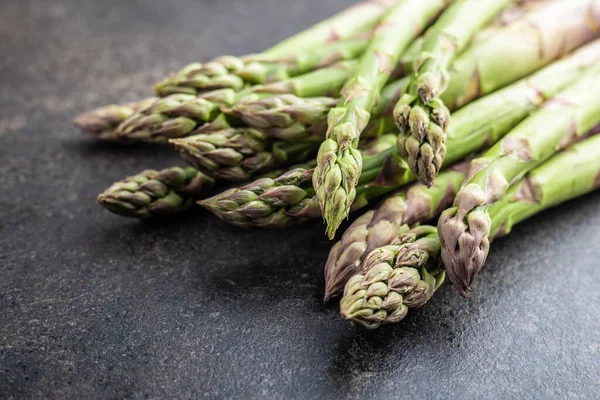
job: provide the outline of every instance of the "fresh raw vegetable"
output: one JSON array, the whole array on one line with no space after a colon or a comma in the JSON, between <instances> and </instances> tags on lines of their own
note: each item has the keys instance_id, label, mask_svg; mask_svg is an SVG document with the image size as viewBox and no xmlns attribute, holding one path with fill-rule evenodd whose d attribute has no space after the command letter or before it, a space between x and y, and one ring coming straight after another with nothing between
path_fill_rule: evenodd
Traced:
<instances>
[{"instance_id":1,"label":"fresh raw vegetable","mask_svg":"<svg viewBox=\"0 0 600 400\"><path fill-rule=\"evenodd\" d=\"M342 317L373 330L383 324L396 323L402 320L410 309L424 306L444 280L444 272L438 262L442 245L435 227L420 226L407 233L400 233L396 243L373 250L367 257L363 266L365 273L355 275L348 280L340 305ZM502 198L487 209L485 218L491 220L491 230L480 236L481 242L509 234L513 226L547 209L588 193L600 187L600 136L594 136L566 149L532 171L511 188ZM568 169L577 173L564 173Z\"/></svg>"},{"instance_id":2,"label":"fresh raw vegetable","mask_svg":"<svg viewBox=\"0 0 600 400\"><path fill-rule=\"evenodd\" d=\"M427 24L433 18L448 5L448 0L401 0L382 19L375 31L368 47L361 59L360 64L355 75L347 81L341 91L342 97L340 104L329 112L326 138L320 148L317 158L317 166L313 175L313 184L327 227L327 233L331 239L342 221L347 217L356 195L356 189L362 168L362 158L357 148L360 136L370 120L370 113L380 97L380 92L388 79L403 52Z\"/></svg>"},{"instance_id":3,"label":"fresh raw vegetable","mask_svg":"<svg viewBox=\"0 0 600 400\"><path fill-rule=\"evenodd\" d=\"M128 217L145 218L170 215L186 210L194 204L195 199L207 195L213 187L214 183L213 179L192 168L171 167L161 171L147 170L118 182L114 184L98 196L99 203L107 209L117 214Z\"/></svg>"},{"instance_id":4,"label":"fresh raw vegetable","mask_svg":"<svg viewBox=\"0 0 600 400\"><path fill-rule=\"evenodd\" d=\"M491 222L486 212L486 207L499 200L506 192L512 183L562 149L582 138L585 133L600 123L600 99L597 95L600 91L600 66L596 66L577 82L551 99L539 110L520 124L481 157L472 161L467 179L456 197L455 206L442 214L439 224L440 236L443 246L442 254L449 278L462 296L466 297L472 282L483 266L490 242L485 239L491 231Z\"/></svg>"}]
</instances>

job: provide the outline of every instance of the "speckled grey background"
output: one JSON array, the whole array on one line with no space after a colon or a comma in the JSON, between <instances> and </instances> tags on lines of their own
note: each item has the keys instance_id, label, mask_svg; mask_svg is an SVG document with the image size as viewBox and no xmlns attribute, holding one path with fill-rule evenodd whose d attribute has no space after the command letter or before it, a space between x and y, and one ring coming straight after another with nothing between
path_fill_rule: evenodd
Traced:
<instances>
[{"instance_id":1,"label":"speckled grey background","mask_svg":"<svg viewBox=\"0 0 600 400\"><path fill-rule=\"evenodd\" d=\"M450 287L444 287L425 308L410 315L403 324L369 332L354 329L339 317L335 306L322 306L322 269L329 247L319 221L284 233L231 229L200 210L166 222L140 223L112 216L96 205L95 195L114 180L145 167L166 167L178 159L166 149L117 147L93 143L70 126L72 116L87 109L120 100L134 100L148 94L150 85L169 71L193 60L205 60L222 53L239 54L258 51L349 4L350 0L224 0L214 1L2 0L0 14L0 398L362 398L433 398L492 399L496 398L579 399L600 397L600 192L548 212L518 227L512 235L495 243L487 267L468 302L460 299Z\"/></svg>"}]
</instances>

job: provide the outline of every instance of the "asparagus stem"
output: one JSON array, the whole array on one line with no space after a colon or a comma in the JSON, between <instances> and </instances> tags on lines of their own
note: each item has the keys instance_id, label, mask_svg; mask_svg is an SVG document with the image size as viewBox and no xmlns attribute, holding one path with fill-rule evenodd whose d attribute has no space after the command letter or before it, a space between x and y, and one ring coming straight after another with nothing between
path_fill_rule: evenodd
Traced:
<instances>
[{"instance_id":1,"label":"asparagus stem","mask_svg":"<svg viewBox=\"0 0 600 400\"><path fill-rule=\"evenodd\" d=\"M443 246L442 254L449 278L462 296L467 297L472 282L483 266L489 246L488 237L491 231L491 221L486 211L486 207L501 199L513 182L545 161L558 151L582 138L585 133L600 123L600 98L596 95L600 89L600 66L597 65L577 82L551 99L538 111L520 124L481 157L472 161L467 179L456 197L455 206L442 214L439 222L440 234Z\"/></svg>"},{"instance_id":2,"label":"asparagus stem","mask_svg":"<svg viewBox=\"0 0 600 400\"><path fill-rule=\"evenodd\" d=\"M447 5L447 0L401 0L381 21L377 28L354 76L348 80L342 89L342 97L339 106L329 112L326 138L318 152L316 172L313 177L313 183L327 226L328 237L332 238L341 222L346 218L356 195L355 189L362 169L362 161L360 153L357 149L360 135L369 122L371 111L377 102L381 90L392 72L402 53L427 24L437 14Z\"/></svg>"},{"instance_id":3,"label":"asparagus stem","mask_svg":"<svg viewBox=\"0 0 600 400\"><path fill-rule=\"evenodd\" d=\"M136 175L115 183L98 196L99 203L105 208L112 212L126 217L147 218L174 214L186 210L194 204L194 200L207 194L215 184L213 179L192 168L171 167L161 171L151 170L146 170Z\"/></svg>"},{"instance_id":4,"label":"asparagus stem","mask_svg":"<svg viewBox=\"0 0 600 400\"><path fill-rule=\"evenodd\" d=\"M425 34L421 54L415 64L410 83L394 108L394 118L399 129L398 144L399 153L407 159L413 171L422 183L431 186L442 166L446 150L446 132L450 117L448 109L438 97L447 89L449 77L448 68L458 54L463 51L475 35L480 30L509 4L510 0L464 0L453 4L444 12L440 18Z\"/></svg>"}]
</instances>

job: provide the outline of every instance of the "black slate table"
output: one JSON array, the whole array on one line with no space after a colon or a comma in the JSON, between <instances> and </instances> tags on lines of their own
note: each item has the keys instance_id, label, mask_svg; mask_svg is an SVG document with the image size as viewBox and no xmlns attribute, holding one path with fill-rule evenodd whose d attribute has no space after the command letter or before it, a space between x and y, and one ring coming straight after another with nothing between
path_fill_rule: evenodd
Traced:
<instances>
[{"instance_id":1,"label":"black slate table","mask_svg":"<svg viewBox=\"0 0 600 400\"><path fill-rule=\"evenodd\" d=\"M0 398L309 398L450 398L473 399L516 398L559 399L600 397L600 192L547 212L516 228L512 235L494 244L487 267L465 302L448 286L441 289L424 309L411 313L402 324L372 332L356 329L339 317L336 305L324 306L322 268L330 246L320 221L282 232L242 231L228 227L200 209L168 221L142 223L113 216L96 205L96 195L113 181L147 167L167 167L179 159L167 149L154 146L135 148L94 143L71 126L71 118L79 112L111 102L130 101L146 96L152 83L183 64L223 54L242 54L262 49L352 3L348 0L224 0L216 1L102 0L3 0L0 13Z\"/></svg>"}]
</instances>

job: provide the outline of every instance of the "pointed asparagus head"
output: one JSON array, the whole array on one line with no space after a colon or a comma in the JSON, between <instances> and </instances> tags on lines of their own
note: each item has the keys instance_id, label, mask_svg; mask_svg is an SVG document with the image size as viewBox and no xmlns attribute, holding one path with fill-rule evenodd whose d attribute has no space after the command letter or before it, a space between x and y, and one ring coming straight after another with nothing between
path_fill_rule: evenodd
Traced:
<instances>
[{"instance_id":1,"label":"pointed asparagus head","mask_svg":"<svg viewBox=\"0 0 600 400\"><path fill-rule=\"evenodd\" d=\"M445 211L439 219L438 229L442 248L442 257L448 277L460 295L466 298L469 294L471 285L474 279L483 267L489 251L490 243L489 237L491 229L491 219L485 210L476 209L459 219L459 209L455 207Z\"/></svg>"},{"instance_id":2,"label":"pointed asparagus head","mask_svg":"<svg viewBox=\"0 0 600 400\"><path fill-rule=\"evenodd\" d=\"M214 184L214 180L191 168L172 167L162 171L146 170L136 175L115 183L98 196L98 201L103 207L116 214L128 217L145 218L175 214L185 210L192 206L195 199L204 195L210 191Z\"/></svg>"}]
</instances>

